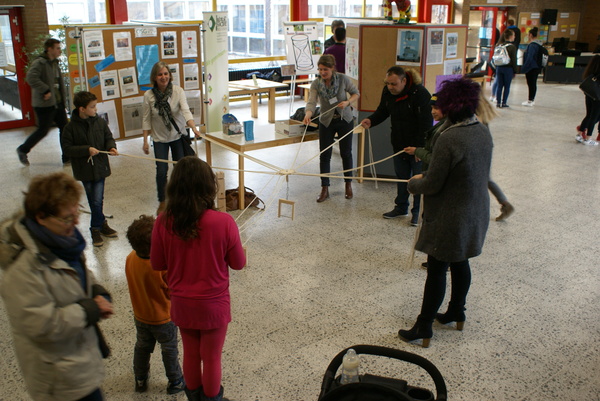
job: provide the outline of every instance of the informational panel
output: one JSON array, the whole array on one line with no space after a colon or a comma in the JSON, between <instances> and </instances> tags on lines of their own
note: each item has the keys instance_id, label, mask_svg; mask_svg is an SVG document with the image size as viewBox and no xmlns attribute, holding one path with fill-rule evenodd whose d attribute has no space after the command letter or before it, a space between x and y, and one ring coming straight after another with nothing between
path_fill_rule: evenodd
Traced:
<instances>
[{"instance_id":1,"label":"informational panel","mask_svg":"<svg viewBox=\"0 0 600 401\"><path fill-rule=\"evenodd\" d=\"M198 25L139 26L119 25L115 26L80 27L70 26L66 27L67 56L69 61L69 78L71 82L71 97L81 90L88 90L98 97L98 115L106 119L115 138L121 139L142 134L141 126L142 118L142 104L144 92L151 89L150 74L152 67L157 61L166 61L173 76L173 82L184 89L196 124L202 124L202 91L200 30Z\"/></svg>"},{"instance_id":2,"label":"informational panel","mask_svg":"<svg viewBox=\"0 0 600 401\"><path fill-rule=\"evenodd\" d=\"M563 12L559 9L557 17L557 24L553 26L550 26L549 41L550 42L557 38L565 37L569 38L569 41L576 41L578 36L578 31L580 20L580 12Z\"/></svg>"},{"instance_id":3,"label":"informational panel","mask_svg":"<svg viewBox=\"0 0 600 401\"><path fill-rule=\"evenodd\" d=\"M465 65L467 30L467 25L456 25L413 24L409 25L368 25L348 26L347 37L358 39L359 43L358 53L360 78L355 81L361 93L359 100L359 111L374 111L379 103L386 71L393 65L398 65L418 71L422 75L424 85L432 94L436 89L436 76L441 75L459 75L464 73Z\"/></svg>"},{"instance_id":4,"label":"informational panel","mask_svg":"<svg viewBox=\"0 0 600 401\"><path fill-rule=\"evenodd\" d=\"M207 132L221 131L222 127L222 115L229 113L229 100L228 79L224 79L224 72L228 71L228 21L227 12L204 12L203 15L205 23L205 73L207 104Z\"/></svg>"},{"instance_id":5,"label":"informational panel","mask_svg":"<svg viewBox=\"0 0 600 401\"><path fill-rule=\"evenodd\" d=\"M518 20L518 27L521 32L521 44L525 45L529 43L528 33L530 29L537 26L539 30L537 39L544 43L548 41L548 37L549 27L546 25L541 25L541 20L542 12L536 12L534 13L530 12L520 12Z\"/></svg>"},{"instance_id":6,"label":"informational panel","mask_svg":"<svg viewBox=\"0 0 600 401\"><path fill-rule=\"evenodd\" d=\"M284 22L284 32L286 45L287 59L287 63L295 65L297 75L317 73L317 62L319 58L323 53L323 45L319 37L317 22L311 21L296 21L292 22Z\"/></svg>"}]
</instances>

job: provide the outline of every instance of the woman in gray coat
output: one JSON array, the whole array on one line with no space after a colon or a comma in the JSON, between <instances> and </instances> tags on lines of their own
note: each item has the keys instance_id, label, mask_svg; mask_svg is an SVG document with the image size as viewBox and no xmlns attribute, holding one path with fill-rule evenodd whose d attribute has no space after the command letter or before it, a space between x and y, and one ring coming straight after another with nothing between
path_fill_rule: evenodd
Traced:
<instances>
[{"instance_id":1,"label":"woman in gray coat","mask_svg":"<svg viewBox=\"0 0 600 401\"><path fill-rule=\"evenodd\" d=\"M446 81L438 93L437 105L448 118L452 125L440 134L433 151L428 171L424 174L415 176L408 182L408 189L412 194L424 194L423 225L415 248L428 255L428 270L421 312L412 330L399 330L399 337L406 342L423 338L423 346L427 347L432 336L432 325L434 318L444 324L457 321L457 329L462 330L465 320L465 303L471 280L469 258L478 256L481 252L489 222L489 205L488 184L493 146L491 136L487 128L476 119L475 114L479 99L480 86L469 79ZM447 312L443 314L436 314L444 298L446 285L446 273L449 266L451 273L451 297Z\"/></svg>"},{"instance_id":2,"label":"woman in gray coat","mask_svg":"<svg viewBox=\"0 0 600 401\"><path fill-rule=\"evenodd\" d=\"M321 115L319 119L319 133L320 159L320 174L330 174L330 163L334 138L336 133L341 138L354 128L354 119L350 105L359 98L359 91L346 75L335 72L335 58L331 55L322 55L318 62L319 77L312 82L304 120L303 124L309 124L316 108L317 98L321 108ZM348 135L339 141L340 152L344 171L353 169L352 152L352 135ZM330 184L329 177L321 177L322 190L316 202L322 202L329 198L328 188ZM351 178L345 178L345 198L350 200L353 196L351 184ZM343 176L352 177L352 171L346 171ZM346 94L350 94L349 99Z\"/></svg>"}]
</instances>

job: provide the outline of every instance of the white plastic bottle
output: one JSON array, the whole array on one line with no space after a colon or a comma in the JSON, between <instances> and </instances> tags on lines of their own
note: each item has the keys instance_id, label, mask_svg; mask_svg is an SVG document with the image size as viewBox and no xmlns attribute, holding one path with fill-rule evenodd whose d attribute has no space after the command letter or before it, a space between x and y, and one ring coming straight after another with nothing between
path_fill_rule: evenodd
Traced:
<instances>
[{"instance_id":1,"label":"white plastic bottle","mask_svg":"<svg viewBox=\"0 0 600 401\"><path fill-rule=\"evenodd\" d=\"M342 372L340 382L342 384L346 384L355 382L359 382L359 364L360 360L354 349L349 349L343 358L342 367Z\"/></svg>"}]
</instances>

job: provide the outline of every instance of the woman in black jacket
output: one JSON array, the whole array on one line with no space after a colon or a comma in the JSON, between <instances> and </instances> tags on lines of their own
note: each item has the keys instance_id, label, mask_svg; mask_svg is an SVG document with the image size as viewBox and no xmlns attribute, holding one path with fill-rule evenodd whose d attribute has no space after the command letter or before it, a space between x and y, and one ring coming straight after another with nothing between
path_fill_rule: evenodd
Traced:
<instances>
[{"instance_id":1,"label":"woman in black jacket","mask_svg":"<svg viewBox=\"0 0 600 401\"><path fill-rule=\"evenodd\" d=\"M590 137L594 131L594 127L600 119L600 100L595 100L585 94L586 114L580 125L577 128L578 134L576 138L577 141L586 145L597 146L600 141L600 132L595 141ZM583 80L584 80L591 75L597 77L596 85L599 85L600 79L600 55L594 55L586 67L583 76Z\"/></svg>"},{"instance_id":2,"label":"woman in black jacket","mask_svg":"<svg viewBox=\"0 0 600 401\"><path fill-rule=\"evenodd\" d=\"M498 45L499 46L505 46L509 56L510 60L509 64L498 66L497 64L496 71L497 86L496 97L496 107L500 108L501 107L505 108L508 107L507 102L510 90L512 80L517 70L517 49L512 43L515 37L514 30L508 29L503 32L502 37Z\"/></svg>"}]
</instances>

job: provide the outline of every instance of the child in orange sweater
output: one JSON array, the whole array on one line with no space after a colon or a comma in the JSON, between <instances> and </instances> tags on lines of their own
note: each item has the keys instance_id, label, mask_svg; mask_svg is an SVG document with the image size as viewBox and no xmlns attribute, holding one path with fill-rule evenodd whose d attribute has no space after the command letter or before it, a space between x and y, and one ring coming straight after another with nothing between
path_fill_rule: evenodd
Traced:
<instances>
[{"instance_id":1,"label":"child in orange sweater","mask_svg":"<svg viewBox=\"0 0 600 401\"><path fill-rule=\"evenodd\" d=\"M127 237L133 249L126 259L126 276L135 319L137 337L134 352L134 358L135 392L143 392L147 390L151 355L157 341L160 342L164 367L169 381L167 389L167 394L175 394L186 388L178 358L178 328L170 319L170 307L169 290L166 283L166 271L153 271L150 261L151 236L155 220L152 216L142 215L131 224L127 231Z\"/></svg>"}]
</instances>

